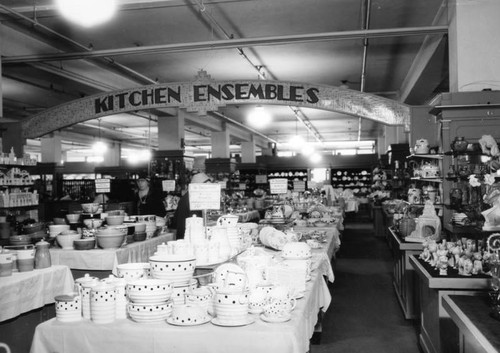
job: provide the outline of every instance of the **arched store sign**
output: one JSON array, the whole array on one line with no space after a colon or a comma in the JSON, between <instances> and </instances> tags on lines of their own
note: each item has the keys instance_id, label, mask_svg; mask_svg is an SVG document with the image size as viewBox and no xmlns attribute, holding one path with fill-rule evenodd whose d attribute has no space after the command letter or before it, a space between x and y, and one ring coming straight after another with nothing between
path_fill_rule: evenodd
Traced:
<instances>
[{"instance_id":1,"label":"arched store sign","mask_svg":"<svg viewBox=\"0 0 500 353\"><path fill-rule=\"evenodd\" d=\"M22 122L23 134L25 138L35 138L84 121L118 113L163 108L183 108L191 112L197 112L202 120L207 111L215 111L220 107L232 104L267 104L311 108L343 113L376 121L388 125L405 126L409 129L410 119L410 109L407 105L377 96L332 86L304 83L260 80L230 81L221 81L211 80L207 75L190 82L149 85L103 93L75 100L44 111Z\"/></svg>"}]
</instances>

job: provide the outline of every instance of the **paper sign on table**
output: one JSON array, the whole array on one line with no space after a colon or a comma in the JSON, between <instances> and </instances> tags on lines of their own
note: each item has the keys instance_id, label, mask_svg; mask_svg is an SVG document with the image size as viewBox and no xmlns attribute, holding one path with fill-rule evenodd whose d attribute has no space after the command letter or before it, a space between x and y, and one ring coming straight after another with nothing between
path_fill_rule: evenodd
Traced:
<instances>
[{"instance_id":1,"label":"paper sign on table","mask_svg":"<svg viewBox=\"0 0 500 353\"><path fill-rule=\"evenodd\" d=\"M216 210L220 209L221 197L221 185L217 183L195 184L189 184L188 188L189 192L189 201L191 210Z\"/></svg>"},{"instance_id":2,"label":"paper sign on table","mask_svg":"<svg viewBox=\"0 0 500 353\"><path fill-rule=\"evenodd\" d=\"M110 179L95 179L95 187L96 193L109 193L110 191Z\"/></svg>"},{"instance_id":3,"label":"paper sign on table","mask_svg":"<svg viewBox=\"0 0 500 353\"><path fill-rule=\"evenodd\" d=\"M162 183L162 187L163 191L167 192L171 191L175 191L175 180L163 180Z\"/></svg>"},{"instance_id":4,"label":"paper sign on table","mask_svg":"<svg viewBox=\"0 0 500 353\"><path fill-rule=\"evenodd\" d=\"M284 178L274 178L276 179L271 179L269 180L270 186L270 190L271 194L283 194L287 193L288 189L288 179Z\"/></svg>"}]
</instances>

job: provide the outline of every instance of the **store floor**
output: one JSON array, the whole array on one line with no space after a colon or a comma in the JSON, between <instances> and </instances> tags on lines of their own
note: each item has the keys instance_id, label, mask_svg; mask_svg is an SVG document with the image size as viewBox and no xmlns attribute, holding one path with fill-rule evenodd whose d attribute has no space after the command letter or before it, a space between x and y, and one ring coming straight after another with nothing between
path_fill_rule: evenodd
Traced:
<instances>
[{"instance_id":1,"label":"store floor","mask_svg":"<svg viewBox=\"0 0 500 353\"><path fill-rule=\"evenodd\" d=\"M374 236L373 225L367 217L347 217L345 225L345 229L342 236L342 242L335 265L335 282L329 286L332 294L332 303L323 319L323 331L320 344L311 346L311 353L355 353L359 352L382 353L419 353L417 332L413 321L405 320L394 293L392 282L392 257L385 238Z\"/></svg>"}]
</instances>

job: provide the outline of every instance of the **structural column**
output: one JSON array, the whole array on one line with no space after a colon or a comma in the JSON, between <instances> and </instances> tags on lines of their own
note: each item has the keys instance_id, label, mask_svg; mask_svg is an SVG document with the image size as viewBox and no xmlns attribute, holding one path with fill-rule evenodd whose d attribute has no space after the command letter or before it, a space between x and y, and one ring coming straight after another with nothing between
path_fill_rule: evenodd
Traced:
<instances>
[{"instance_id":1,"label":"structural column","mask_svg":"<svg viewBox=\"0 0 500 353\"><path fill-rule=\"evenodd\" d=\"M500 11L500 0L482 0L478 1L464 0L448 0L449 46L450 92L480 91L487 89L498 90L500 78L500 69L497 58L500 51L500 42L497 37L500 32L500 22L498 18Z\"/></svg>"},{"instance_id":2,"label":"structural column","mask_svg":"<svg viewBox=\"0 0 500 353\"><path fill-rule=\"evenodd\" d=\"M256 161L256 146L253 140L248 142L242 142L241 147L241 162L244 163L255 163Z\"/></svg>"},{"instance_id":3,"label":"structural column","mask_svg":"<svg viewBox=\"0 0 500 353\"><path fill-rule=\"evenodd\" d=\"M212 132L211 142L212 148L212 158L230 158L230 135L228 130L224 127L224 131L218 132Z\"/></svg>"},{"instance_id":4,"label":"structural column","mask_svg":"<svg viewBox=\"0 0 500 353\"><path fill-rule=\"evenodd\" d=\"M177 112L178 112L177 116L158 116L158 149L161 151L174 151L180 150L184 148L184 137L185 115L187 114L185 110L178 109Z\"/></svg>"},{"instance_id":5,"label":"structural column","mask_svg":"<svg viewBox=\"0 0 500 353\"><path fill-rule=\"evenodd\" d=\"M104 160L103 161L103 165L108 166L119 166L120 164L121 152L121 144L117 143L113 143L109 145L106 151L103 156Z\"/></svg>"},{"instance_id":6,"label":"structural column","mask_svg":"<svg viewBox=\"0 0 500 353\"><path fill-rule=\"evenodd\" d=\"M60 135L55 133L52 133L47 136L41 138L41 162L46 163L54 163L57 165L61 165L62 159L62 139Z\"/></svg>"}]
</instances>

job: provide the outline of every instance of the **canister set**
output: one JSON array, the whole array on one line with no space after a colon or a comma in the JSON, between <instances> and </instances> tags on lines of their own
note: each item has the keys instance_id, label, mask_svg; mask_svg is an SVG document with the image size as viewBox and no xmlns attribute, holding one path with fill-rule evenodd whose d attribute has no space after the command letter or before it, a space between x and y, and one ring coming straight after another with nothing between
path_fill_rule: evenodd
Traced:
<instances>
[{"instance_id":1,"label":"canister set","mask_svg":"<svg viewBox=\"0 0 500 353\"><path fill-rule=\"evenodd\" d=\"M25 272L32 271L35 269L43 269L51 266L51 259L49 249L50 244L42 240L34 245L36 246L30 245L7 247L3 249L0 246L0 277L4 277L11 276L13 272Z\"/></svg>"}]
</instances>

